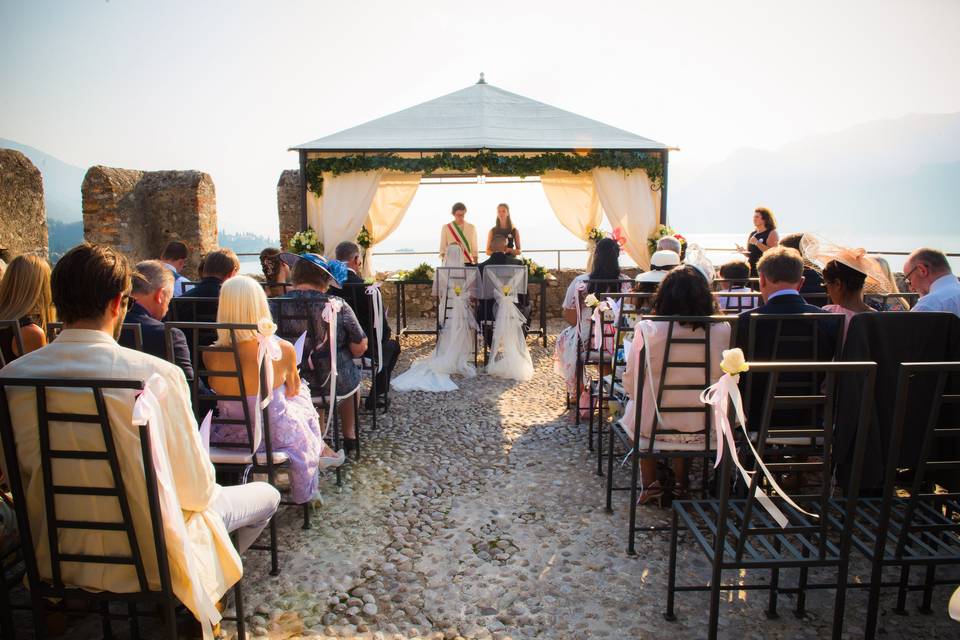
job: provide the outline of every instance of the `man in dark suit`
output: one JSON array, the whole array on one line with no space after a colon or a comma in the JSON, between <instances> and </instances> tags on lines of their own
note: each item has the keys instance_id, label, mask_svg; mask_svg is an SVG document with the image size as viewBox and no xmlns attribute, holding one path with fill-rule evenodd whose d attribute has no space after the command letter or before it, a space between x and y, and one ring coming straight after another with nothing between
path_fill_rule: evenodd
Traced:
<instances>
[{"instance_id":1,"label":"man in dark suit","mask_svg":"<svg viewBox=\"0 0 960 640\"><path fill-rule=\"evenodd\" d=\"M139 324L141 328L143 352L167 360L167 352L165 340L163 318L173 297L174 281L173 275L161 262L154 260L146 260L137 264L132 280L131 302L123 322L131 324ZM194 372L186 339L182 331L175 328L170 331L174 358L174 363L182 369L187 379L192 381ZM118 341L121 345L130 348L136 348L132 332L122 332Z\"/></svg>"},{"instance_id":2,"label":"man in dark suit","mask_svg":"<svg viewBox=\"0 0 960 640\"><path fill-rule=\"evenodd\" d=\"M843 322L841 318L828 316L811 324L802 320L758 322L752 344L750 340L750 318L755 315L826 314L820 307L806 303L799 293L804 281L804 264L799 252L791 248L779 246L770 249L764 253L757 265L760 291L764 304L756 308L739 314L737 328L737 345L743 349L749 361L832 361L836 358ZM745 376L749 397L749 422L759 427L759 418L766 386L766 375L759 374L755 376ZM802 424L809 420L809 414L803 410L777 410L773 424L788 425ZM804 374L782 376L781 381L785 384L801 382L810 384L811 392L816 393L817 383ZM780 337L788 340L777 340L778 323ZM796 340L799 336L810 339ZM816 337L816 352L813 346Z\"/></svg>"},{"instance_id":3,"label":"man in dark suit","mask_svg":"<svg viewBox=\"0 0 960 640\"><path fill-rule=\"evenodd\" d=\"M187 291L175 301L175 320L190 322L216 322L218 307L218 301L189 302L193 298L219 298L220 290L223 282L237 274L240 267L236 254L231 249L220 249L206 254L201 265L201 280ZM216 339L216 332L201 330L199 341L202 346L212 344Z\"/></svg>"},{"instance_id":4,"label":"man in dark suit","mask_svg":"<svg viewBox=\"0 0 960 640\"><path fill-rule=\"evenodd\" d=\"M479 290L483 289L482 283L484 267L502 265L524 265L522 260L506 252L507 246L506 236L494 235L490 242L491 254L488 259L478 264L480 281ZM491 299L478 300L477 311L477 322L491 321L494 319L495 302ZM517 306L526 319L525 328L530 325L531 307L528 294L518 294ZM488 322L483 327L484 339L489 348L492 342L492 325Z\"/></svg>"},{"instance_id":5,"label":"man in dark suit","mask_svg":"<svg viewBox=\"0 0 960 640\"><path fill-rule=\"evenodd\" d=\"M365 292L365 282L360 273L362 262L360 247L355 243L346 241L339 243L335 250L336 259L347 264L348 274L344 288L340 293L354 309L355 314L368 338L368 350L365 356L369 357L375 347L374 342L376 338L375 328L372 324L371 299ZM382 310L381 324L382 330L381 351L383 362L382 370L376 376L377 397L368 396L366 400L366 409L372 409L375 401L381 408L386 406L392 372L397 362L401 349L398 341L391 338L391 329L387 319L387 311L385 306Z\"/></svg>"}]
</instances>

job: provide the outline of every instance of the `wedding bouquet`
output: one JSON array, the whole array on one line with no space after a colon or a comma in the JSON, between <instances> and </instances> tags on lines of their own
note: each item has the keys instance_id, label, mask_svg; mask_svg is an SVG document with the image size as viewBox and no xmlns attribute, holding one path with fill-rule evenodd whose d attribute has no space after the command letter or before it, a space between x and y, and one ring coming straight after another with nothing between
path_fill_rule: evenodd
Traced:
<instances>
[{"instance_id":1,"label":"wedding bouquet","mask_svg":"<svg viewBox=\"0 0 960 640\"><path fill-rule=\"evenodd\" d=\"M367 250L373 243L373 239L371 234L369 230L364 226L362 226L361 229L356 238L356 241L359 246Z\"/></svg>"},{"instance_id":2,"label":"wedding bouquet","mask_svg":"<svg viewBox=\"0 0 960 640\"><path fill-rule=\"evenodd\" d=\"M304 253L314 253L322 255L324 250L324 245L320 242L315 230L309 227L305 231L301 231L295 234L290 241L289 246L290 251L297 254Z\"/></svg>"}]
</instances>

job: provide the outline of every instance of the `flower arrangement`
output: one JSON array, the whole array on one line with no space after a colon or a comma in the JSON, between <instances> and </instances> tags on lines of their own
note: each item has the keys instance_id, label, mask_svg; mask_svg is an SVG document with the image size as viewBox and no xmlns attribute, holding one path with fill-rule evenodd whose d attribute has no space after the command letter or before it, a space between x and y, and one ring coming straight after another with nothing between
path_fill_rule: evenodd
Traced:
<instances>
[{"instance_id":1,"label":"flower arrangement","mask_svg":"<svg viewBox=\"0 0 960 640\"><path fill-rule=\"evenodd\" d=\"M361 229L356 238L356 242L361 248L368 249L373 243L373 239L371 234L369 230L364 226L362 226Z\"/></svg>"},{"instance_id":2,"label":"flower arrangement","mask_svg":"<svg viewBox=\"0 0 960 640\"><path fill-rule=\"evenodd\" d=\"M720 365L721 370L732 376L736 376L741 373L749 370L749 365L746 361L743 351L739 348L722 351L722 361Z\"/></svg>"},{"instance_id":3,"label":"flower arrangement","mask_svg":"<svg viewBox=\"0 0 960 640\"><path fill-rule=\"evenodd\" d=\"M668 236L673 237L680 241L682 249L686 248L687 242L685 237L675 231L670 227L661 223L648 239L648 249L651 256L657 249L657 244L660 239Z\"/></svg>"},{"instance_id":4,"label":"flower arrangement","mask_svg":"<svg viewBox=\"0 0 960 640\"><path fill-rule=\"evenodd\" d=\"M545 279L548 274L548 272L546 268L538 264L529 258L523 258L523 262L526 266L528 270L528 279L537 281Z\"/></svg>"},{"instance_id":5,"label":"flower arrangement","mask_svg":"<svg viewBox=\"0 0 960 640\"><path fill-rule=\"evenodd\" d=\"M502 291L504 295L510 295L511 290L510 286L506 285L502 286Z\"/></svg>"},{"instance_id":6,"label":"flower arrangement","mask_svg":"<svg viewBox=\"0 0 960 640\"><path fill-rule=\"evenodd\" d=\"M319 240L316 231L309 227L304 231L300 231L291 238L289 245L290 251L294 253L314 253L322 255L324 251L324 244Z\"/></svg>"},{"instance_id":7,"label":"flower arrangement","mask_svg":"<svg viewBox=\"0 0 960 640\"><path fill-rule=\"evenodd\" d=\"M434 268L426 263L422 263L413 269L408 271L402 270L397 272L398 279L408 282L412 281L425 280L429 281L433 280L434 274Z\"/></svg>"},{"instance_id":8,"label":"flower arrangement","mask_svg":"<svg viewBox=\"0 0 960 640\"><path fill-rule=\"evenodd\" d=\"M606 237L607 234L602 230L594 226L588 233L587 240L593 243L599 242L601 240Z\"/></svg>"}]
</instances>

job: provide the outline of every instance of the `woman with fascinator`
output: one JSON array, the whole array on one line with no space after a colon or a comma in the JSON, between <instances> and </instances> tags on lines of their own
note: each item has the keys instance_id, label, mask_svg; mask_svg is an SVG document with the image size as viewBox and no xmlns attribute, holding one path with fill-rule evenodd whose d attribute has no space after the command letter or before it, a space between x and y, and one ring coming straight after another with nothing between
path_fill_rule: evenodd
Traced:
<instances>
[{"instance_id":1,"label":"woman with fascinator","mask_svg":"<svg viewBox=\"0 0 960 640\"><path fill-rule=\"evenodd\" d=\"M301 373L307 378L314 395L329 396L332 362L328 328L330 323L322 317L329 301L336 306L336 395L339 399L352 397L353 401L339 403L340 421L345 449L349 451L356 448L356 413L361 374L353 359L362 356L367 349L368 340L355 314L349 305L339 297L328 294L329 287L334 283L341 287L347 276L347 267L343 262L327 259L312 253L297 254L283 253L280 258L292 268L291 280L293 287L284 298L271 301L271 309L278 325L277 332L283 338L295 341L306 332L302 353ZM282 313L277 312L282 301Z\"/></svg>"},{"instance_id":2,"label":"woman with fascinator","mask_svg":"<svg viewBox=\"0 0 960 640\"><path fill-rule=\"evenodd\" d=\"M895 285L891 283L877 260L867 255L863 248L853 249L837 245L811 234L805 234L801 243L803 256L821 268L826 290L831 304L823 306L824 311L845 314L844 339L852 317L860 313L876 311L865 302L863 294L865 284L868 280L886 292L896 291Z\"/></svg>"}]
</instances>

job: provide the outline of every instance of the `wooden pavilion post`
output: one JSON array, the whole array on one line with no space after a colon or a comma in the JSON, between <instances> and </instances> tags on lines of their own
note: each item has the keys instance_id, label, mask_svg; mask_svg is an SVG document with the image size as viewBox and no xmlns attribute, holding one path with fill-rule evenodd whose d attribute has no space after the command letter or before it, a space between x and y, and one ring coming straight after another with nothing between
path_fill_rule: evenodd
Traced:
<instances>
[{"instance_id":1,"label":"wooden pavilion post","mask_svg":"<svg viewBox=\"0 0 960 640\"><path fill-rule=\"evenodd\" d=\"M307 216L307 187L306 170L307 152L304 150L299 150L300 181L301 183L300 198L300 221L301 231L305 231L308 225Z\"/></svg>"},{"instance_id":2,"label":"wooden pavilion post","mask_svg":"<svg viewBox=\"0 0 960 640\"><path fill-rule=\"evenodd\" d=\"M659 223L665 225L667 224L667 197L668 175L668 158L669 150L664 148L661 155L662 169L661 194L661 199L659 215Z\"/></svg>"}]
</instances>

